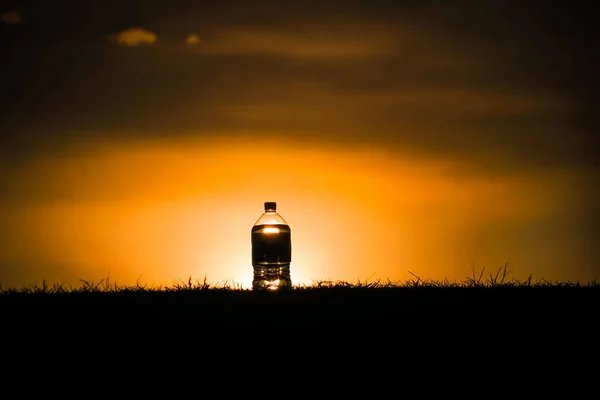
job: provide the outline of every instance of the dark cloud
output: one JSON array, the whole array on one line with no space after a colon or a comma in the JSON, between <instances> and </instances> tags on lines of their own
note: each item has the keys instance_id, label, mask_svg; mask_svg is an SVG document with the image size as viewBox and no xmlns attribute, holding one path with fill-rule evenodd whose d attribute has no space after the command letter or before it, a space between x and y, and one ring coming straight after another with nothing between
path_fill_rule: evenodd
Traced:
<instances>
[{"instance_id":1,"label":"dark cloud","mask_svg":"<svg viewBox=\"0 0 600 400\"><path fill-rule=\"evenodd\" d=\"M593 164L596 151L593 77L597 60L597 44L590 39L591 17L564 2L368 2L307 2L275 5L268 2L222 2L62 1L24 6L29 25L19 32L4 32L2 75L10 78L0 100L4 118L0 122L4 160L68 147L68 143L94 135L110 137L115 132L136 132L140 137L194 131L198 134L242 130L289 132L290 139L307 140L306 132L310 132L310 139L343 144L363 142L387 147L412 146L417 151L473 157L492 164L499 156L499 164ZM127 50L113 43L132 45L143 42L155 44ZM191 31L201 39L192 46L185 45Z\"/></svg>"},{"instance_id":2,"label":"dark cloud","mask_svg":"<svg viewBox=\"0 0 600 400\"><path fill-rule=\"evenodd\" d=\"M114 35L109 35L109 40L112 42L116 42L118 45L128 47L136 47L142 45L151 45L155 43L158 38L156 34L146 29L137 27L125 29Z\"/></svg>"},{"instance_id":3,"label":"dark cloud","mask_svg":"<svg viewBox=\"0 0 600 400\"><path fill-rule=\"evenodd\" d=\"M15 25L21 23L23 19L19 12L15 11L9 11L5 12L0 13L0 19L1 19L3 23L10 25Z\"/></svg>"},{"instance_id":4,"label":"dark cloud","mask_svg":"<svg viewBox=\"0 0 600 400\"><path fill-rule=\"evenodd\" d=\"M191 33L186 37L185 42L188 45L195 45L201 42L201 39L197 34Z\"/></svg>"}]
</instances>

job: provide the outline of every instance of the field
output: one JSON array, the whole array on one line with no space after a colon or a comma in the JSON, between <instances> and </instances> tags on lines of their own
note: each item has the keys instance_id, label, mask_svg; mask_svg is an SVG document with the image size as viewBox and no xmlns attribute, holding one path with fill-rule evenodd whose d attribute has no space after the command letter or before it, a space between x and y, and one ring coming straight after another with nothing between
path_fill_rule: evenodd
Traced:
<instances>
[{"instance_id":1,"label":"field","mask_svg":"<svg viewBox=\"0 0 600 400\"><path fill-rule=\"evenodd\" d=\"M25 324L35 321L39 324L55 325L59 327L93 321L112 320L131 327L170 324L175 328L206 326L223 328L229 326L241 329L256 327L296 327L300 329L348 326L364 326L374 330L395 329L400 326L407 330L451 329L456 331L478 329L551 331L567 327L572 331L591 329L598 314L600 287L598 283L507 281L504 275L495 274L484 280L482 275L458 283L427 281L416 279L402 283L377 281L352 283L323 281L279 292L243 290L229 285L214 285L205 281L182 281L170 287L118 286L107 279L96 283L83 282L79 287L65 287L58 284L4 289L0 290L0 311L6 324Z\"/></svg>"},{"instance_id":2,"label":"field","mask_svg":"<svg viewBox=\"0 0 600 400\"><path fill-rule=\"evenodd\" d=\"M42 375L49 373L56 360L68 358L72 367L95 369L103 359L125 374L133 364L143 368L159 368L167 374L171 368L187 368L191 365L210 369L225 365L242 375L253 374L252 370L236 369L240 362L249 361L258 367L257 361L272 367L274 362L293 371L310 359L311 367L295 378L311 376L320 380L331 368L363 376L370 371L377 376L387 376L391 385L400 370L445 379L450 375L487 381L491 375L507 375L505 386L531 380L548 386L550 373L562 379L575 373L585 387L593 374L586 365L598 355L600 286L596 283L507 282L490 277L486 280L471 279L461 283L414 281L399 284L378 281L370 283L321 282L280 292L256 292L190 280L167 288L121 287L103 281L96 284L85 282L79 288L65 288L59 285L2 290L0 294L0 316L1 330L8 366L23 362L49 366L41 369Z\"/></svg>"}]
</instances>

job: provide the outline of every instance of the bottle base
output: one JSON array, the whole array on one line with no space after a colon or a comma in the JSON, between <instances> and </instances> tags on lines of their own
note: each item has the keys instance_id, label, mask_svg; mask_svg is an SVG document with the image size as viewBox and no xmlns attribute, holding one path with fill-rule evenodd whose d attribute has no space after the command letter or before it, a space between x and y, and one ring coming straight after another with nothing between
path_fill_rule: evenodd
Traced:
<instances>
[{"instance_id":1,"label":"bottle base","mask_svg":"<svg viewBox=\"0 0 600 400\"><path fill-rule=\"evenodd\" d=\"M262 279L263 280L253 281L252 284L252 290L280 290L291 289L292 285L291 281L283 279L278 279L269 281Z\"/></svg>"},{"instance_id":2,"label":"bottle base","mask_svg":"<svg viewBox=\"0 0 600 400\"><path fill-rule=\"evenodd\" d=\"M262 265L254 265L254 275L252 283L252 290L283 290L292 288L292 284L290 276L290 272L289 264L284 265L275 265L277 266L269 265L268 266Z\"/></svg>"}]
</instances>

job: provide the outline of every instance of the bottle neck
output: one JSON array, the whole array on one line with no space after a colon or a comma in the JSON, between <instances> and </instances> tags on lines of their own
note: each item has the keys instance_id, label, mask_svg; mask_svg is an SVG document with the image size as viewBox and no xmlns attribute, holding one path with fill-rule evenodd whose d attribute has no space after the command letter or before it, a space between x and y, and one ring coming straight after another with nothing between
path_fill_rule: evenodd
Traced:
<instances>
[{"instance_id":1,"label":"bottle neck","mask_svg":"<svg viewBox=\"0 0 600 400\"><path fill-rule=\"evenodd\" d=\"M260 217L255 223L255 225L275 224L280 225L287 225L287 223L283 217L276 211L271 209L267 209Z\"/></svg>"}]
</instances>

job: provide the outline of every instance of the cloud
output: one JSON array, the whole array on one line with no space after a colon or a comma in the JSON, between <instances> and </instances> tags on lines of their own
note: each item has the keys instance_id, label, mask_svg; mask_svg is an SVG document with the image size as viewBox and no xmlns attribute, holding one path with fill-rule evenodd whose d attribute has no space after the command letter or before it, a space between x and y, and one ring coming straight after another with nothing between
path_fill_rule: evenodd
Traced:
<instances>
[{"instance_id":1,"label":"cloud","mask_svg":"<svg viewBox=\"0 0 600 400\"><path fill-rule=\"evenodd\" d=\"M200 40L201 40L199 36L195 34L189 34L186 39L186 44L189 45L194 45L200 42Z\"/></svg>"},{"instance_id":2,"label":"cloud","mask_svg":"<svg viewBox=\"0 0 600 400\"><path fill-rule=\"evenodd\" d=\"M151 31L141 28L131 28L120 31L116 37L117 44L127 47L135 47L143 44L147 44L149 45L154 44L157 40L157 35Z\"/></svg>"},{"instance_id":3,"label":"cloud","mask_svg":"<svg viewBox=\"0 0 600 400\"><path fill-rule=\"evenodd\" d=\"M391 51L389 39L383 31L375 29L371 31L359 31L341 28L338 32L327 28L314 27L310 29L302 29L276 30L265 28L236 28L222 30L209 39L204 40L198 48L201 52L209 54L238 54L247 55L254 54L274 56L298 59L344 59L369 57L384 54Z\"/></svg>"},{"instance_id":4,"label":"cloud","mask_svg":"<svg viewBox=\"0 0 600 400\"><path fill-rule=\"evenodd\" d=\"M22 18L20 14L19 13L14 11L9 11L11 12L6 12L2 13L0 17L2 21L3 22L10 25L18 24L22 22Z\"/></svg>"}]
</instances>

